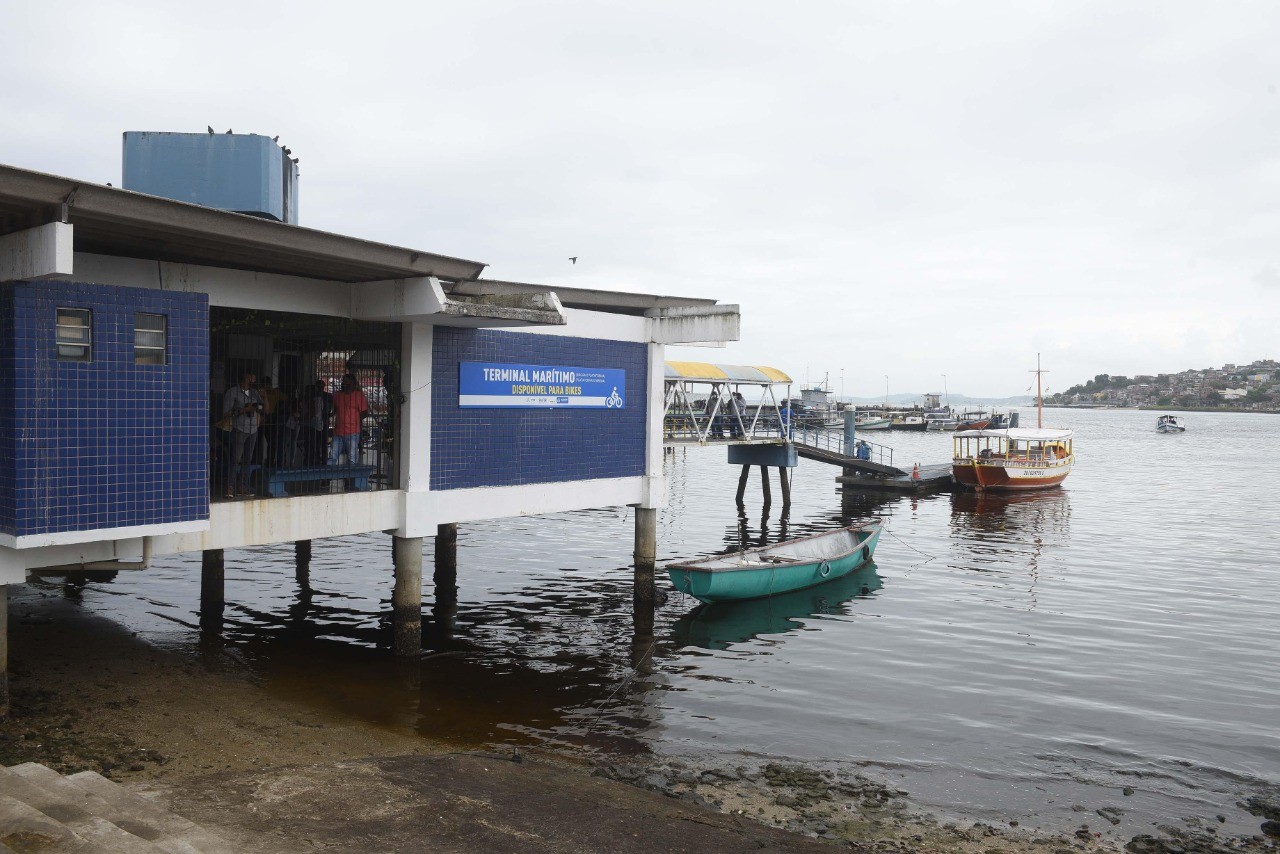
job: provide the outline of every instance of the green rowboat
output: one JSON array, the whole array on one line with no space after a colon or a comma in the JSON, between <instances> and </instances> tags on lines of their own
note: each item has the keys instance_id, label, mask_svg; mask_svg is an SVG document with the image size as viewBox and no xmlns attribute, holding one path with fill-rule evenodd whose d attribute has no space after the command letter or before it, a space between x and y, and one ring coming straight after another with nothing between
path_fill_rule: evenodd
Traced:
<instances>
[{"instance_id":1,"label":"green rowboat","mask_svg":"<svg viewBox=\"0 0 1280 854\"><path fill-rule=\"evenodd\" d=\"M730 554L668 565L667 570L675 588L707 603L755 599L803 589L844 577L871 560L881 529L878 521Z\"/></svg>"}]
</instances>

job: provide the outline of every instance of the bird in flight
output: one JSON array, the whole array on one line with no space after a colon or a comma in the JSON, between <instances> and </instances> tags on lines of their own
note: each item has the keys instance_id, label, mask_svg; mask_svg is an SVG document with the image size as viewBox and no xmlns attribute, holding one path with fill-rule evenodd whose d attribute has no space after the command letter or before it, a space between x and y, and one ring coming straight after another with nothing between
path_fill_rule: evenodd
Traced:
<instances>
[{"instance_id":1,"label":"bird in flight","mask_svg":"<svg viewBox=\"0 0 1280 854\"><path fill-rule=\"evenodd\" d=\"M578 260L578 256L573 256L568 259L569 260L570 260L572 264L576 265L576 261Z\"/></svg>"}]
</instances>

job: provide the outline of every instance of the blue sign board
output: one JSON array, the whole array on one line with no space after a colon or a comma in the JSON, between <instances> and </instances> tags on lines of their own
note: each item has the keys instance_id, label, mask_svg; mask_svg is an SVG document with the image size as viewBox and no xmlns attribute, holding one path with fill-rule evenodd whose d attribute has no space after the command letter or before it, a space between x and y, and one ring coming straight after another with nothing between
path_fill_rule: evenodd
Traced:
<instances>
[{"instance_id":1,"label":"blue sign board","mask_svg":"<svg viewBox=\"0 0 1280 854\"><path fill-rule=\"evenodd\" d=\"M625 405L625 370L620 369L471 362L461 362L459 368L459 406L465 408L552 407L606 409L623 409Z\"/></svg>"}]
</instances>

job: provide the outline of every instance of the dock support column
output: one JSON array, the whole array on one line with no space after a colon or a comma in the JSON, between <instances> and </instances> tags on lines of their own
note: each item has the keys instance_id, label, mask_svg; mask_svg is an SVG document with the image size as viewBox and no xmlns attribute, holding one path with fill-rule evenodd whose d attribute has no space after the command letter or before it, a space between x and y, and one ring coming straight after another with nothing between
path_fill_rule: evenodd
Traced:
<instances>
[{"instance_id":1,"label":"dock support column","mask_svg":"<svg viewBox=\"0 0 1280 854\"><path fill-rule=\"evenodd\" d=\"M392 599L392 619L394 632L393 651L396 656L416 656L421 653L422 643L421 609L422 605L422 559L423 543L422 538L402 538L393 536L393 557L395 580Z\"/></svg>"},{"instance_id":2,"label":"dock support column","mask_svg":"<svg viewBox=\"0 0 1280 854\"><path fill-rule=\"evenodd\" d=\"M225 605L225 585L224 552L221 548L202 551L202 558L200 604L200 623L202 630L207 632L220 633L222 626L223 613Z\"/></svg>"},{"instance_id":3,"label":"dock support column","mask_svg":"<svg viewBox=\"0 0 1280 854\"><path fill-rule=\"evenodd\" d=\"M762 481L763 503L766 509L771 506L771 489L767 466L761 465L760 470Z\"/></svg>"},{"instance_id":4,"label":"dock support column","mask_svg":"<svg viewBox=\"0 0 1280 854\"><path fill-rule=\"evenodd\" d=\"M433 575L434 599L432 608L433 628L428 644L444 646L452 639L454 622L457 611L457 547L458 527L456 523L438 525L434 546L434 571Z\"/></svg>"},{"instance_id":5,"label":"dock support column","mask_svg":"<svg viewBox=\"0 0 1280 854\"><path fill-rule=\"evenodd\" d=\"M781 490L783 501L783 507L784 513L790 510L791 503L791 488L789 473L787 469L779 466L778 470Z\"/></svg>"},{"instance_id":6,"label":"dock support column","mask_svg":"<svg viewBox=\"0 0 1280 854\"><path fill-rule=\"evenodd\" d=\"M657 508L636 507L633 590L633 614L635 639L652 639L656 591L655 587L654 572L656 560L656 530Z\"/></svg>"},{"instance_id":7,"label":"dock support column","mask_svg":"<svg viewBox=\"0 0 1280 854\"><path fill-rule=\"evenodd\" d=\"M456 523L438 525L434 549L434 581L438 586L443 583L456 588L457 568L457 549L458 527Z\"/></svg>"},{"instance_id":8,"label":"dock support column","mask_svg":"<svg viewBox=\"0 0 1280 854\"><path fill-rule=\"evenodd\" d=\"M745 493L748 483L750 469L750 465L742 465L741 470L736 497L736 501L739 506L745 505Z\"/></svg>"},{"instance_id":9,"label":"dock support column","mask_svg":"<svg viewBox=\"0 0 1280 854\"><path fill-rule=\"evenodd\" d=\"M6 719L8 715L10 706L8 675L8 585L0 585L0 720Z\"/></svg>"},{"instance_id":10,"label":"dock support column","mask_svg":"<svg viewBox=\"0 0 1280 854\"><path fill-rule=\"evenodd\" d=\"M310 588L309 572L312 555L312 542L308 540L300 540L295 542L295 575L297 583L304 588Z\"/></svg>"}]
</instances>

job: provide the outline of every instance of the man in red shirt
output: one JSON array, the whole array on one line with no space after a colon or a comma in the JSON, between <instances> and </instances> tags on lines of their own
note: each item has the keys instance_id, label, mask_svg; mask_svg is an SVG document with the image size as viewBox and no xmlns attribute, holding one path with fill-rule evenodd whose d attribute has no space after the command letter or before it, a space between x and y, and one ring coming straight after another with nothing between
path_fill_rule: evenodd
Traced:
<instances>
[{"instance_id":1,"label":"man in red shirt","mask_svg":"<svg viewBox=\"0 0 1280 854\"><path fill-rule=\"evenodd\" d=\"M341 390L333 394L333 409L335 417L334 434L328 460L328 465L337 465L341 456L345 452L348 464L359 464L359 450L360 428L362 416L368 409L367 399L352 374L347 374L342 379Z\"/></svg>"}]
</instances>

